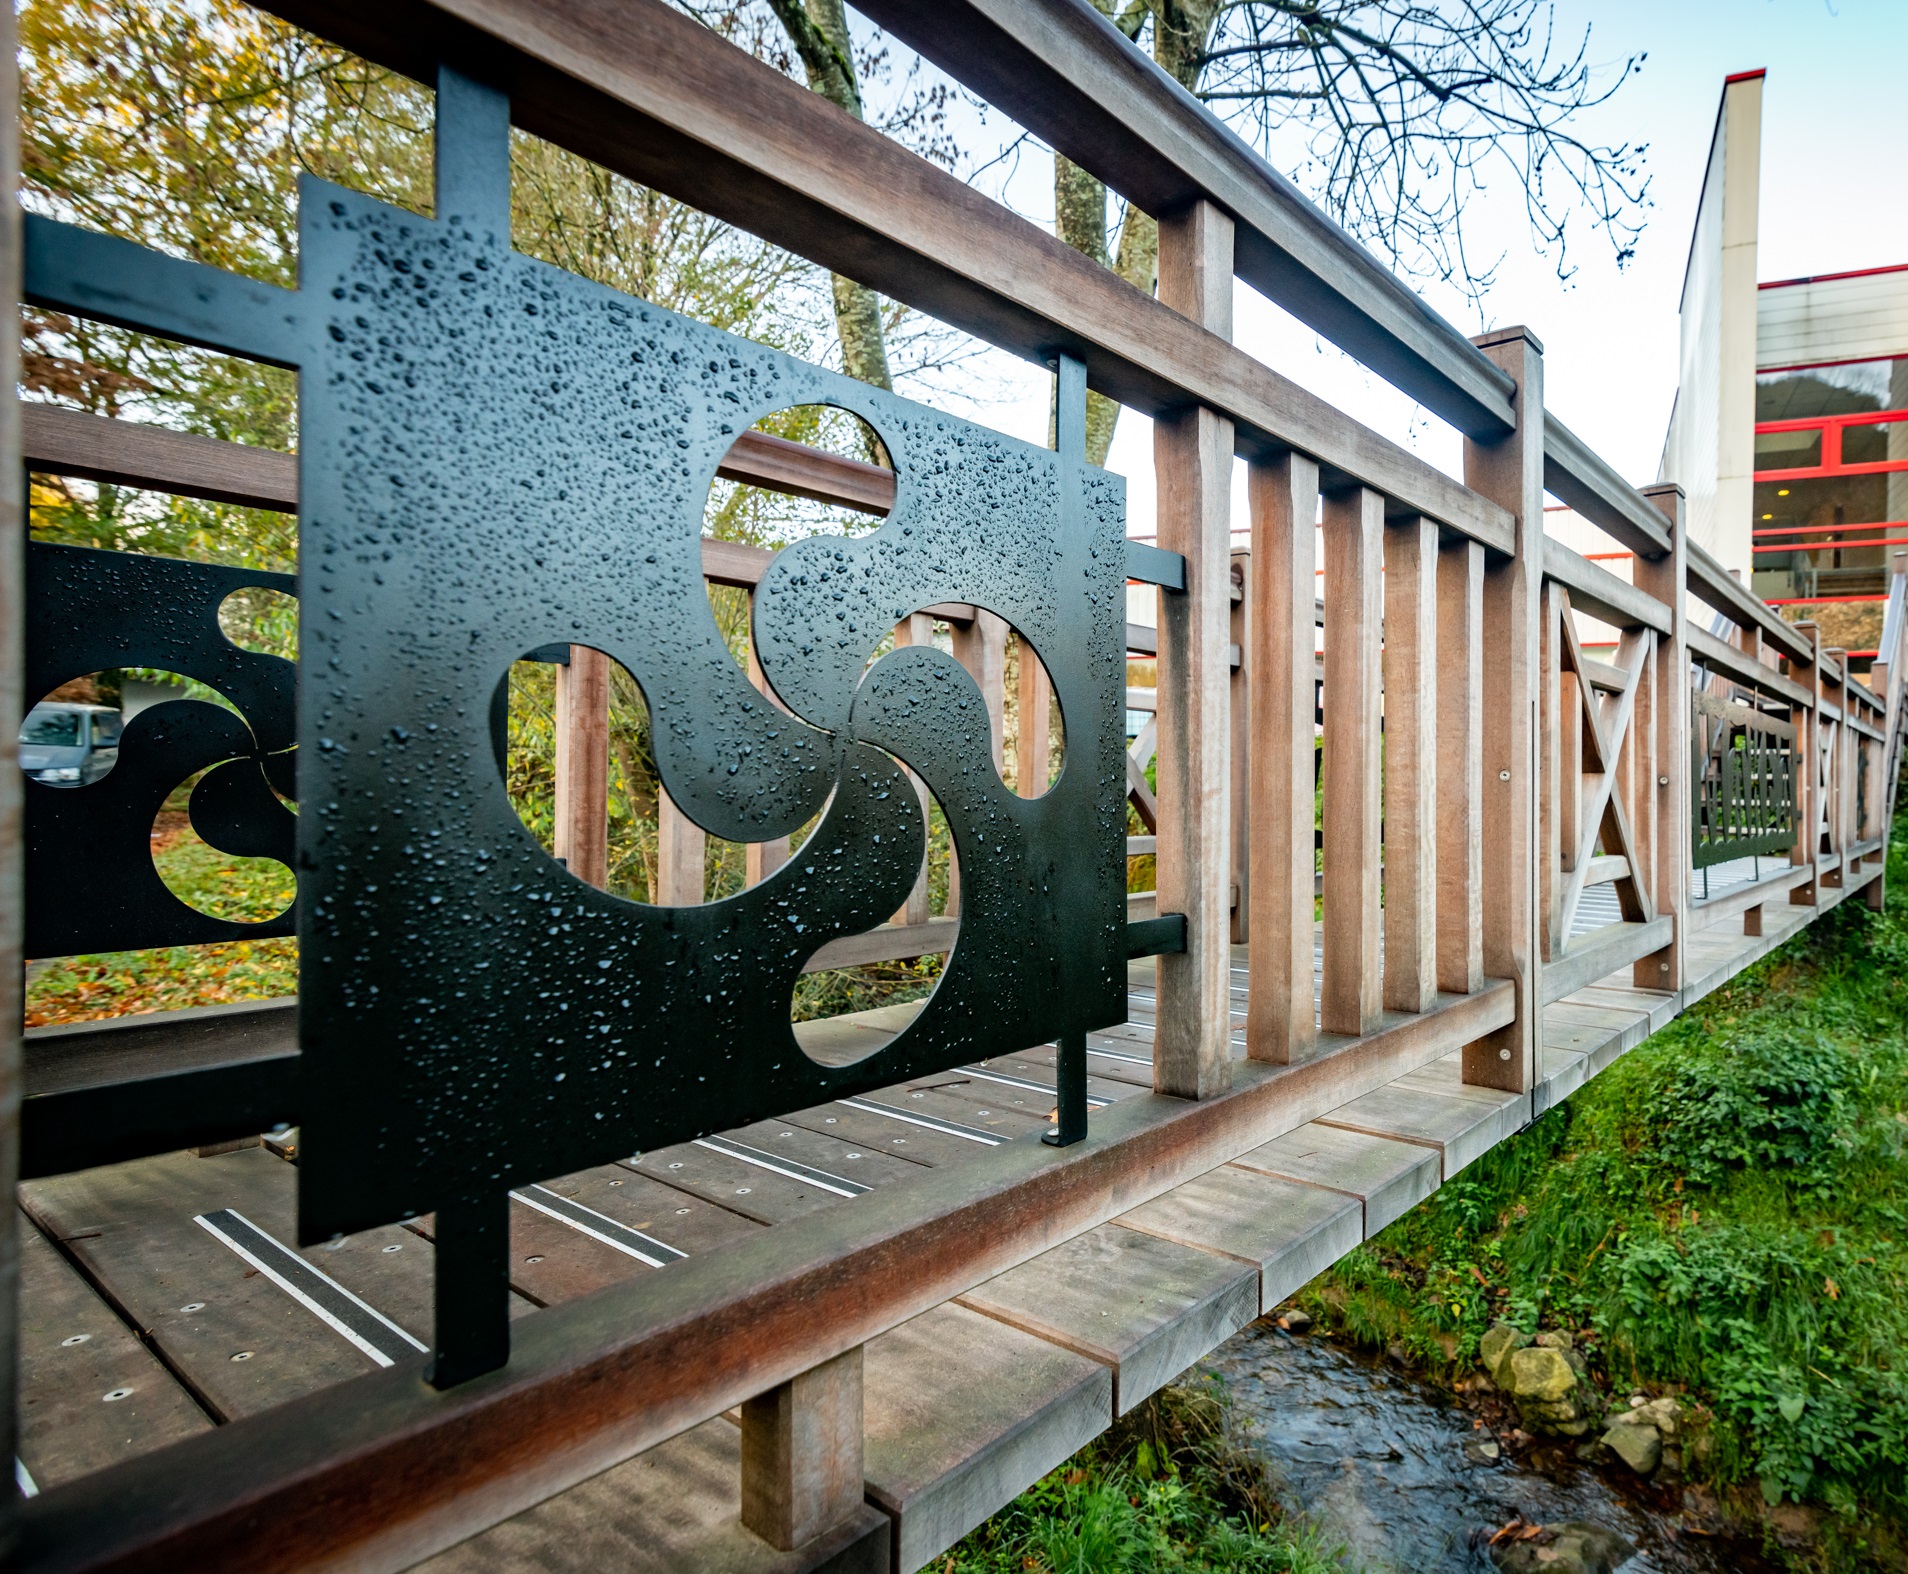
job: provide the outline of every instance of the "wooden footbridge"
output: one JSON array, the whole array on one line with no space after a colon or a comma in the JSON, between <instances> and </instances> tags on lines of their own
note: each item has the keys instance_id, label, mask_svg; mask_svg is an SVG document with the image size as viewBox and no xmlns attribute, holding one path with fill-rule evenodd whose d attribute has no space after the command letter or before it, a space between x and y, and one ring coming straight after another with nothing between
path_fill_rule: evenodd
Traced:
<instances>
[{"instance_id":1,"label":"wooden footbridge","mask_svg":"<svg viewBox=\"0 0 1908 1574\"><path fill-rule=\"evenodd\" d=\"M1844 899L1877 906L1899 755L1908 579L1896 565L1881 652L1864 683L1808 623L1786 623L1687 539L1677 487L1631 488L1544 410L1541 344L1521 327L1467 340L1427 310L1079 0L874 0L864 11L1161 222L1159 294L1151 298L654 0L281 0L274 11L438 90L438 215L424 220L315 181L304 188L300 289L279 290L38 218L5 231L23 300L301 371L299 459L32 405L4 412L0 439L28 468L298 512L300 579L37 545L0 582L11 703L110 665L181 672L233 703L164 705L129 724L114 774L88 787L6 786L7 943L17 958L298 932L301 998L36 1030L7 1046L6 1163L20 1166L5 1328L18 1365L11 1554L21 1569L915 1570L1195 1360L1722 982ZM507 244L507 136L513 123L1056 370L1057 448L1016 444L516 257ZM1466 435L1462 483L1387 442L1229 342L1235 275L1294 312ZM665 787L658 906L602 893L607 657L643 683ZM146 845L156 805L195 772L193 823L213 845L294 866L296 910L253 931L195 914L157 887ZM529 651L561 667L557 863L514 820L492 756L499 676ZM878 530L764 553L695 537L716 474L884 515ZM1127 547L1119 485L1081 459L1087 385L1155 418L1159 548ZM802 970L945 954L931 998L788 1028L788 994ZM298 668L226 644L215 607L240 585L294 587L305 610ZM882 434L892 471L762 437L760 416L804 401L843 404ZM751 591L753 687L700 614L701 580ZM935 915L916 882L929 791L953 830L959 895ZM1544 536L1547 491L1635 556L1627 579ZM702 837L749 845L749 889L705 902ZM1066 764L1037 798L1047 694L1060 703ZM1129 579L1159 585L1157 628L1123 625ZM1126 855L1156 856L1157 891L1125 896ZM1228 515L1233 456L1250 464L1250 521ZM1017 714L1021 793L1002 787L1007 712Z\"/></svg>"}]
</instances>

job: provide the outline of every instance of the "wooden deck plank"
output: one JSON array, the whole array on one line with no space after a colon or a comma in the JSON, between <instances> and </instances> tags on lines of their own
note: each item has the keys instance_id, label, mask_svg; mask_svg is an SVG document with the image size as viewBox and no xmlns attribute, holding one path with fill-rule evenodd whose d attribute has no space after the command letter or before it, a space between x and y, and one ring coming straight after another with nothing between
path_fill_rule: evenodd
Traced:
<instances>
[{"instance_id":1,"label":"wooden deck plank","mask_svg":"<svg viewBox=\"0 0 1908 1574\"><path fill-rule=\"evenodd\" d=\"M880 1112L893 1107L890 1101L870 1097L853 1104L838 1102L793 1113L783 1119L824 1134L832 1134L923 1165L934 1166L964 1162L989 1149L981 1143L916 1123L922 1113L898 1109L892 1115ZM1008 1140L1003 1133L987 1132L995 1141Z\"/></svg>"},{"instance_id":2,"label":"wooden deck plank","mask_svg":"<svg viewBox=\"0 0 1908 1574\"><path fill-rule=\"evenodd\" d=\"M627 1227L649 1234L691 1256L713 1251L760 1231L761 1223L668 1186L620 1164L595 1168L544 1182L550 1190L603 1213Z\"/></svg>"},{"instance_id":3,"label":"wooden deck plank","mask_svg":"<svg viewBox=\"0 0 1908 1574\"><path fill-rule=\"evenodd\" d=\"M780 1224L849 1199L812 1182L797 1180L717 1150L686 1143L651 1151L629 1161L630 1167L654 1179L763 1224Z\"/></svg>"},{"instance_id":4,"label":"wooden deck plank","mask_svg":"<svg viewBox=\"0 0 1908 1574\"><path fill-rule=\"evenodd\" d=\"M1122 1216L1117 1222L1201 1250L1222 1253L1259 1269L1261 1310L1276 1304L1363 1240L1361 1201L1343 1193L1225 1165L1178 1187Z\"/></svg>"},{"instance_id":5,"label":"wooden deck plank","mask_svg":"<svg viewBox=\"0 0 1908 1574\"><path fill-rule=\"evenodd\" d=\"M717 1417L416 1566L417 1574L602 1574L609 1569L624 1574L889 1574L891 1528L885 1515L865 1506L849 1523L797 1552L779 1552L740 1524L740 1433L731 1422Z\"/></svg>"},{"instance_id":6,"label":"wooden deck plank","mask_svg":"<svg viewBox=\"0 0 1908 1574\"><path fill-rule=\"evenodd\" d=\"M945 1303L870 1341L864 1350L865 1460L869 1499L895 1521L895 1574L911 1574L1109 1426L1112 1414L1112 1374L1105 1365L957 1305Z\"/></svg>"},{"instance_id":7,"label":"wooden deck plank","mask_svg":"<svg viewBox=\"0 0 1908 1574\"><path fill-rule=\"evenodd\" d=\"M1417 1087L1401 1088L1395 1083L1357 1098L1320 1118L1323 1123L1434 1146L1442 1155L1442 1180L1448 1180L1529 1120L1529 1094L1502 1093L1498 1105Z\"/></svg>"},{"instance_id":8,"label":"wooden deck plank","mask_svg":"<svg viewBox=\"0 0 1908 1574\"><path fill-rule=\"evenodd\" d=\"M1124 1414L1258 1315L1258 1275L1249 1265L1116 1225L1105 1225L1067 1242L960 1297L960 1304L1101 1362L1113 1371L1115 1414Z\"/></svg>"},{"instance_id":9,"label":"wooden deck plank","mask_svg":"<svg viewBox=\"0 0 1908 1574\"><path fill-rule=\"evenodd\" d=\"M1342 1192L1360 1199L1363 1206L1363 1234L1367 1239L1436 1190L1440 1182L1438 1154L1427 1147L1313 1122L1244 1154L1234 1161L1236 1166Z\"/></svg>"},{"instance_id":10,"label":"wooden deck plank","mask_svg":"<svg viewBox=\"0 0 1908 1574\"><path fill-rule=\"evenodd\" d=\"M288 1241L294 1169L260 1147L206 1159L178 1153L24 1184L21 1203L45 1232L62 1242L94 1285L146 1336L207 1409L223 1420L252 1414L375 1368L374 1361L193 1221L194 1216L232 1207L282 1242ZM318 1266L417 1336L428 1337L429 1247L413 1232L389 1228L348 1239L334 1252L320 1248ZM408 1294L388 1293L408 1283Z\"/></svg>"},{"instance_id":11,"label":"wooden deck plank","mask_svg":"<svg viewBox=\"0 0 1908 1574\"><path fill-rule=\"evenodd\" d=\"M820 1133L788 1121L768 1120L721 1134L727 1138L773 1156L784 1156L801 1165L869 1187L919 1174L920 1166L904 1157L854 1142L834 1133Z\"/></svg>"},{"instance_id":12,"label":"wooden deck plank","mask_svg":"<svg viewBox=\"0 0 1908 1574\"><path fill-rule=\"evenodd\" d=\"M27 1218L18 1221L20 1290L18 1404L20 1461L38 1490L44 1490L212 1427L211 1418Z\"/></svg>"}]
</instances>

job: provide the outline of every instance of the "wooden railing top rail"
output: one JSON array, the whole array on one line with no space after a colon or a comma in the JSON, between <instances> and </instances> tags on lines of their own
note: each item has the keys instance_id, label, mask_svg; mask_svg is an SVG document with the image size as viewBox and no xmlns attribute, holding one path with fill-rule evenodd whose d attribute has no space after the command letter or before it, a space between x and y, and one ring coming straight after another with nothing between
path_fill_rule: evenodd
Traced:
<instances>
[{"instance_id":1,"label":"wooden railing top rail","mask_svg":"<svg viewBox=\"0 0 1908 1574\"><path fill-rule=\"evenodd\" d=\"M1570 590L1574 606L1616 627L1643 626L1668 635L1673 629L1673 610L1596 563L1591 562L1562 543L1546 536L1543 541L1543 572Z\"/></svg>"},{"instance_id":2,"label":"wooden railing top rail","mask_svg":"<svg viewBox=\"0 0 1908 1574\"><path fill-rule=\"evenodd\" d=\"M1554 416L1546 412L1544 438L1544 488L1626 547L1645 557L1657 559L1670 551L1671 543L1662 512Z\"/></svg>"},{"instance_id":3,"label":"wooden railing top rail","mask_svg":"<svg viewBox=\"0 0 1908 1574\"><path fill-rule=\"evenodd\" d=\"M1688 547L1688 589L1694 596L1741 627L1754 626L1785 655L1804 662L1814 658L1814 648L1808 639L1741 583L1732 577L1708 551L1692 541Z\"/></svg>"},{"instance_id":4,"label":"wooden railing top rail","mask_svg":"<svg viewBox=\"0 0 1908 1574\"><path fill-rule=\"evenodd\" d=\"M1467 339L1302 195L1255 151L1113 27L1088 0L945 0L928 6L901 0L872 0L861 7L873 19L1149 214L1168 216L1204 198L1232 215L1236 228L1236 275L1470 436L1489 439L1512 429L1511 380Z\"/></svg>"},{"instance_id":5,"label":"wooden railing top rail","mask_svg":"<svg viewBox=\"0 0 1908 1574\"><path fill-rule=\"evenodd\" d=\"M1240 453L1273 458L1295 447L1319 460L1329 485L1361 484L1385 494L1394 514L1423 514L1502 553L1512 550L1512 520L1505 511L1075 250L657 0L635 0L594 11L558 0L401 0L376 8L306 0L275 0L270 9L386 66L429 81L447 47L486 60L509 90L513 123L1031 360L1046 363L1059 350L1082 358L1094 388L1150 416L1201 403L1233 419Z\"/></svg>"}]
</instances>

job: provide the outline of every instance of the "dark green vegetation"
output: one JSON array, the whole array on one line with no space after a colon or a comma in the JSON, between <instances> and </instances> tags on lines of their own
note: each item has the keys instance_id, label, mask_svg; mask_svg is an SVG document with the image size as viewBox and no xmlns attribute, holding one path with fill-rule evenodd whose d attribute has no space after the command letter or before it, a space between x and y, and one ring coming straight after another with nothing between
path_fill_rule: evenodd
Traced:
<instances>
[{"instance_id":1,"label":"dark green vegetation","mask_svg":"<svg viewBox=\"0 0 1908 1574\"><path fill-rule=\"evenodd\" d=\"M1224 1400L1214 1377L1164 1389L1059 1469L1051 1473L929 1567L943 1574L1149 1574L1158 1569L1246 1574L1339 1574L1345 1565L1311 1528L1284 1520L1271 1495L1262 1463L1230 1441Z\"/></svg>"},{"instance_id":2,"label":"dark green vegetation","mask_svg":"<svg viewBox=\"0 0 1908 1574\"><path fill-rule=\"evenodd\" d=\"M1679 1390L1710 1410L1714 1445L1694 1471L1750 1499L1817 1503L1831 1510L1824 1557L1868 1567L1908 1519L1908 987L1908 816L1897 819L1883 915L1850 901L1657 1034L1313 1284L1304 1298L1335 1331L1372 1345L1402 1344L1415 1360L1452 1370L1473 1367L1479 1338L1494 1320L1573 1331L1607 1391Z\"/></svg>"}]
</instances>

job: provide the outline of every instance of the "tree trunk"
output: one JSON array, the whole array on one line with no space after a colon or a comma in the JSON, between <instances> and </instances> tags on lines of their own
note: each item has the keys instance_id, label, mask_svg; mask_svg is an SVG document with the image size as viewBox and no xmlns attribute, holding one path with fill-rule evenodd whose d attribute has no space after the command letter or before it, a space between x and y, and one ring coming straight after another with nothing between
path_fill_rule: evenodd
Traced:
<instances>
[{"instance_id":1,"label":"tree trunk","mask_svg":"<svg viewBox=\"0 0 1908 1574\"><path fill-rule=\"evenodd\" d=\"M841 0L770 0L770 5L801 58L810 88L856 119L864 119L847 20ZM849 376L884 389L892 389L879 297L871 288L838 274L833 277L833 301L844 370Z\"/></svg>"}]
</instances>

